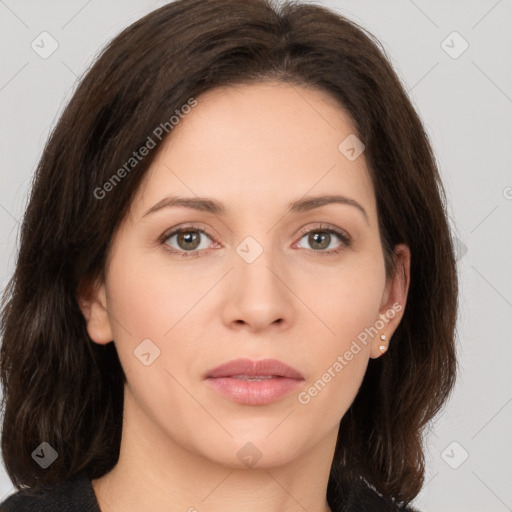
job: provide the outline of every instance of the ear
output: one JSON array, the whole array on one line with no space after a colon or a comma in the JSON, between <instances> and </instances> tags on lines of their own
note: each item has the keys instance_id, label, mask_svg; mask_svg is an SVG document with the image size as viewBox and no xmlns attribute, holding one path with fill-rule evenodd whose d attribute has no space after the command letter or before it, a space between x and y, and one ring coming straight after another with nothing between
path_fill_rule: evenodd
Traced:
<instances>
[{"instance_id":1,"label":"ear","mask_svg":"<svg viewBox=\"0 0 512 512\"><path fill-rule=\"evenodd\" d=\"M396 270L394 274L388 280L383 294L379 314L379 318L375 324L379 331L372 341L371 348L370 357L374 359L380 357L388 350L392 336L399 324L404 314L410 280L410 262L411 256L409 247L404 244L399 244L395 246L394 255Z\"/></svg>"},{"instance_id":2,"label":"ear","mask_svg":"<svg viewBox=\"0 0 512 512\"><path fill-rule=\"evenodd\" d=\"M99 344L106 344L113 341L113 337L108 310L107 305L106 287L103 280L97 279L94 281L84 280L80 282L78 289L78 303L86 321L88 334L93 341Z\"/></svg>"}]
</instances>

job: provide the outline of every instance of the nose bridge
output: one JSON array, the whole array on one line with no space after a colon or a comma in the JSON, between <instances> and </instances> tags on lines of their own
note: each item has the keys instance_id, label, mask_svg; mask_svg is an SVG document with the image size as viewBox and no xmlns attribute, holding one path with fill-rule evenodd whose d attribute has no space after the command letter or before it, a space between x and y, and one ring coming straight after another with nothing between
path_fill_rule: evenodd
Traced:
<instances>
[{"instance_id":1,"label":"nose bridge","mask_svg":"<svg viewBox=\"0 0 512 512\"><path fill-rule=\"evenodd\" d=\"M236 256L234 263L228 311L229 321L243 322L259 329L276 321L291 320L291 300L287 293L288 288L283 285L279 263L281 259L270 246L271 237L265 237L265 244L256 239L256 236L248 235L235 248Z\"/></svg>"},{"instance_id":2,"label":"nose bridge","mask_svg":"<svg viewBox=\"0 0 512 512\"><path fill-rule=\"evenodd\" d=\"M257 237L261 240L261 242L254 236L248 235L236 246L235 251L237 255L235 266L235 273L240 280L241 285L247 287L254 287L256 284L256 288L267 293L275 291L275 288L279 288L279 281L275 274L278 258L271 246L271 237L266 237L264 241L261 236Z\"/></svg>"}]
</instances>

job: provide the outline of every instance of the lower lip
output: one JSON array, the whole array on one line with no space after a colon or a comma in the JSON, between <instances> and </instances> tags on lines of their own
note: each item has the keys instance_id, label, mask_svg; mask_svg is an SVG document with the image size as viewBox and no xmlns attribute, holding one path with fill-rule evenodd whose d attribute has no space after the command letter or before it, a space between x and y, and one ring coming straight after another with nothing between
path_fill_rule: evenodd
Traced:
<instances>
[{"instance_id":1,"label":"lower lip","mask_svg":"<svg viewBox=\"0 0 512 512\"><path fill-rule=\"evenodd\" d=\"M280 377L258 381L252 381L229 377L221 378L207 378L206 381L217 391L224 396L236 402L247 405L263 405L272 403L295 390L303 384L304 380Z\"/></svg>"}]
</instances>

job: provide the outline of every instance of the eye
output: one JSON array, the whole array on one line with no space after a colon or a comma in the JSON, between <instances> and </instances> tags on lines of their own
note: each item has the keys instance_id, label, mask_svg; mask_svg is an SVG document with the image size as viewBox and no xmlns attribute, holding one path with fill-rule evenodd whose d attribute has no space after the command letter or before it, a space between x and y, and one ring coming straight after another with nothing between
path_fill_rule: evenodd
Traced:
<instances>
[{"instance_id":1,"label":"eye","mask_svg":"<svg viewBox=\"0 0 512 512\"><path fill-rule=\"evenodd\" d=\"M337 254L347 247L351 245L351 239L349 235L341 230L332 226L322 225L305 231L303 231L301 240L305 239L307 244L308 244L312 247L311 251L323 255L328 255ZM342 242L336 245L335 238ZM325 250L330 248L332 250Z\"/></svg>"},{"instance_id":2,"label":"eye","mask_svg":"<svg viewBox=\"0 0 512 512\"><path fill-rule=\"evenodd\" d=\"M199 256L199 251L207 249L211 247L211 238L206 231L196 226L184 226L167 233L163 236L161 241L165 249L172 254L178 254L183 257ZM205 238L209 239L210 243L204 240Z\"/></svg>"}]
</instances>

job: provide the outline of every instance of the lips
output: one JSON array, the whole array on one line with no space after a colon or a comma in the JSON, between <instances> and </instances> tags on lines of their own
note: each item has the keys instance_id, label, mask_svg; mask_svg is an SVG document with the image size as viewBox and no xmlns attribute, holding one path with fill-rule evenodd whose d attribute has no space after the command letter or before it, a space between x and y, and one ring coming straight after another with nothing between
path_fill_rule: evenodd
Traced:
<instances>
[{"instance_id":1,"label":"lips","mask_svg":"<svg viewBox=\"0 0 512 512\"><path fill-rule=\"evenodd\" d=\"M254 380L258 378L262 380L274 377L282 377L291 379L304 380L303 375L297 370L281 361L273 359L267 359L254 361L249 359L236 359L221 365L207 372L206 378L217 378L230 377L248 380Z\"/></svg>"},{"instance_id":2,"label":"lips","mask_svg":"<svg viewBox=\"0 0 512 512\"><path fill-rule=\"evenodd\" d=\"M205 380L209 387L229 400L246 405L265 405L273 403L301 387L305 380L303 376L299 371L280 361L273 359L255 361L248 359L237 359L219 366L206 373Z\"/></svg>"}]
</instances>

